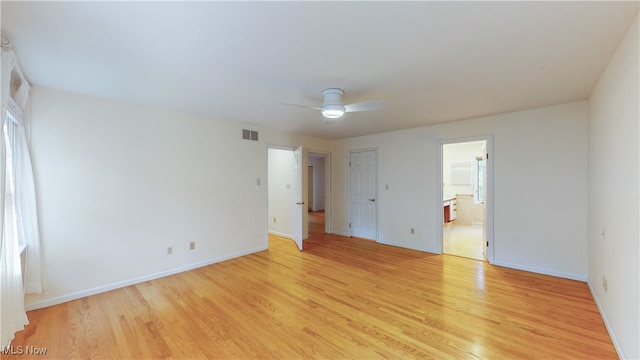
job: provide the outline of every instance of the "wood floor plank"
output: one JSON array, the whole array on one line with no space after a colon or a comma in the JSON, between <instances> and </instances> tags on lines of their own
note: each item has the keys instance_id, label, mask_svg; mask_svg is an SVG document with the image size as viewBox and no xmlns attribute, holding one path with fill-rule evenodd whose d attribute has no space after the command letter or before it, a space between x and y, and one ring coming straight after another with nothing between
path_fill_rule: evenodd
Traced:
<instances>
[{"instance_id":1,"label":"wood floor plank","mask_svg":"<svg viewBox=\"0 0 640 360\"><path fill-rule=\"evenodd\" d=\"M519 358L616 359L617 355L586 284L579 282L494 266L484 262L445 255L436 255L327 234L314 234L305 244L305 251L299 252L292 241L274 236L270 237L269 250L167 277L134 285L28 313L31 324L16 336L13 347L45 347L48 354L37 358L146 359L265 359L270 358L363 359L386 358L490 359ZM3 355L2 359L25 358L18 355Z\"/></svg>"}]
</instances>

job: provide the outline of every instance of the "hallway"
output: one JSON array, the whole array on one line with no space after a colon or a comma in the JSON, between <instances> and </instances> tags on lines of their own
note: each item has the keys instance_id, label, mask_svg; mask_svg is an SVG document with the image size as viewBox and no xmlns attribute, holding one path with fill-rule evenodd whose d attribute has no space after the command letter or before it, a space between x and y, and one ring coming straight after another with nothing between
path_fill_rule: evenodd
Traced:
<instances>
[{"instance_id":1,"label":"hallway","mask_svg":"<svg viewBox=\"0 0 640 360\"><path fill-rule=\"evenodd\" d=\"M309 237L311 237L325 233L325 211L323 210L312 212L308 212L308 221Z\"/></svg>"}]
</instances>

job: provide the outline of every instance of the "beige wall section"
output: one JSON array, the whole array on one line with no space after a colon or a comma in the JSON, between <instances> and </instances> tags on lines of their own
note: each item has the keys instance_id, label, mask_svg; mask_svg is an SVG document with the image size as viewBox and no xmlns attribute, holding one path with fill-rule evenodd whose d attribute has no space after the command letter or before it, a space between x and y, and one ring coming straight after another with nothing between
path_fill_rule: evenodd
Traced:
<instances>
[{"instance_id":1,"label":"beige wall section","mask_svg":"<svg viewBox=\"0 0 640 360\"><path fill-rule=\"evenodd\" d=\"M634 23L607 66L590 98L589 143L589 282L606 321L617 349L622 358L640 359L640 172L640 54L640 42L638 18ZM607 281L607 290L602 286L604 277Z\"/></svg>"},{"instance_id":2,"label":"beige wall section","mask_svg":"<svg viewBox=\"0 0 640 360\"><path fill-rule=\"evenodd\" d=\"M459 194L456 197L456 210L457 216L455 222L460 225L476 225L480 226L485 220L484 213L485 215L485 204L479 203L474 203L473 195Z\"/></svg>"},{"instance_id":3,"label":"beige wall section","mask_svg":"<svg viewBox=\"0 0 640 360\"><path fill-rule=\"evenodd\" d=\"M327 151L329 141L283 133L256 127L190 115L146 108L43 88L35 86L32 99L32 150L38 192L40 223L45 266L44 293L27 296L26 303L29 308L44 306L112 288L260 250L267 247L266 188L267 144L307 147ZM241 140L242 127L260 131L260 142ZM188 244L196 241L196 249L190 252ZM173 255L167 255L168 246L173 246Z\"/></svg>"},{"instance_id":4,"label":"beige wall section","mask_svg":"<svg viewBox=\"0 0 640 360\"><path fill-rule=\"evenodd\" d=\"M438 231L441 226L438 214L443 209L439 194L443 185L438 170L441 141L493 134L494 143L494 247L495 263L507 266L565 277L587 280L587 128L588 102L580 101L572 103L394 132L346 139L331 142L332 164L332 231L339 233L348 233L348 154L350 150L377 148L379 157L378 170L379 242L432 252L436 252L442 246ZM560 206L556 206L561 199L571 199ZM410 233L410 228L415 228L415 235Z\"/></svg>"}]
</instances>

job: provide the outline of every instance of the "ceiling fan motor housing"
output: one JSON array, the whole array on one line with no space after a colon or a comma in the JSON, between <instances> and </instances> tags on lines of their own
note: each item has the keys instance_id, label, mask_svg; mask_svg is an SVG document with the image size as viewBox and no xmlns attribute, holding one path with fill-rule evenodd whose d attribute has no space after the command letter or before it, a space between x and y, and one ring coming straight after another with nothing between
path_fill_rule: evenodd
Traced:
<instances>
[{"instance_id":1,"label":"ceiling fan motor housing","mask_svg":"<svg viewBox=\"0 0 640 360\"><path fill-rule=\"evenodd\" d=\"M330 88L322 91L322 95L324 96L323 104L321 108L322 115L328 118L336 118L340 117L344 114L345 110L344 106L342 105L341 96L344 95L344 91L340 89L336 88Z\"/></svg>"}]
</instances>

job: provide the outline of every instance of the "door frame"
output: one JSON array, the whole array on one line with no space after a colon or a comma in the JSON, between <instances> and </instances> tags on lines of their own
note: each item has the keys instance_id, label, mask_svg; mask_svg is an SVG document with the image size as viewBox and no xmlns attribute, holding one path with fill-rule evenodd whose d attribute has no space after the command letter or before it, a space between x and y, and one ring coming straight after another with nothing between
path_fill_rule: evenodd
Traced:
<instances>
[{"instance_id":1,"label":"door frame","mask_svg":"<svg viewBox=\"0 0 640 360\"><path fill-rule=\"evenodd\" d=\"M444 145L470 142L481 141L486 141L486 153L488 157L485 168L487 179L485 186L486 196L485 220L486 232L486 240L488 244L486 248L486 259L490 264L494 263L495 256L494 225L494 179L493 172L494 166L493 161L494 157L493 144L493 134L486 135L458 138L442 140L440 142L438 158L438 176L440 180L439 193L438 213L441 226L439 226L438 233L439 240L438 248L439 254L443 254L443 229L444 217L442 209L442 205L444 197L442 184L443 172L443 167Z\"/></svg>"},{"instance_id":2,"label":"door frame","mask_svg":"<svg viewBox=\"0 0 640 360\"><path fill-rule=\"evenodd\" d=\"M375 180L376 184L375 189L375 213L376 211L375 218L376 223L375 226L375 239L371 239L378 242L379 238L379 190L379 157L378 148L365 148L359 149L349 150L347 156L347 166L348 184L347 188L348 208L348 236L353 237L353 229L351 225L353 218L353 207L351 199L351 165L350 167L351 155L354 153L368 152L373 151L375 154Z\"/></svg>"},{"instance_id":3,"label":"door frame","mask_svg":"<svg viewBox=\"0 0 640 360\"><path fill-rule=\"evenodd\" d=\"M314 189L315 185L314 176L315 170L313 165L309 165L308 159L307 161L307 174L308 172L307 181L308 185L307 198L307 207L309 212L314 212L313 208L315 204L313 199L315 194L314 193Z\"/></svg>"},{"instance_id":4,"label":"door frame","mask_svg":"<svg viewBox=\"0 0 640 360\"><path fill-rule=\"evenodd\" d=\"M303 146L304 152L307 154L312 153L324 155L325 161L325 232L331 233L331 162L331 152L320 150L308 149ZM274 149L285 150L293 152L298 147L294 146L272 144L266 144L265 159L265 166L264 181L261 182L264 184L264 209L265 213L264 218L264 226L265 236L264 243L266 248L269 248L269 199L268 192L269 186L268 181L269 170L268 163L269 149ZM304 224L306 220L308 223L308 214L303 213L303 240L308 238L308 224ZM303 182L302 186L306 187L309 185ZM293 227L291 230L292 241L293 239ZM257 185L256 191L258 191L258 187Z\"/></svg>"}]
</instances>

